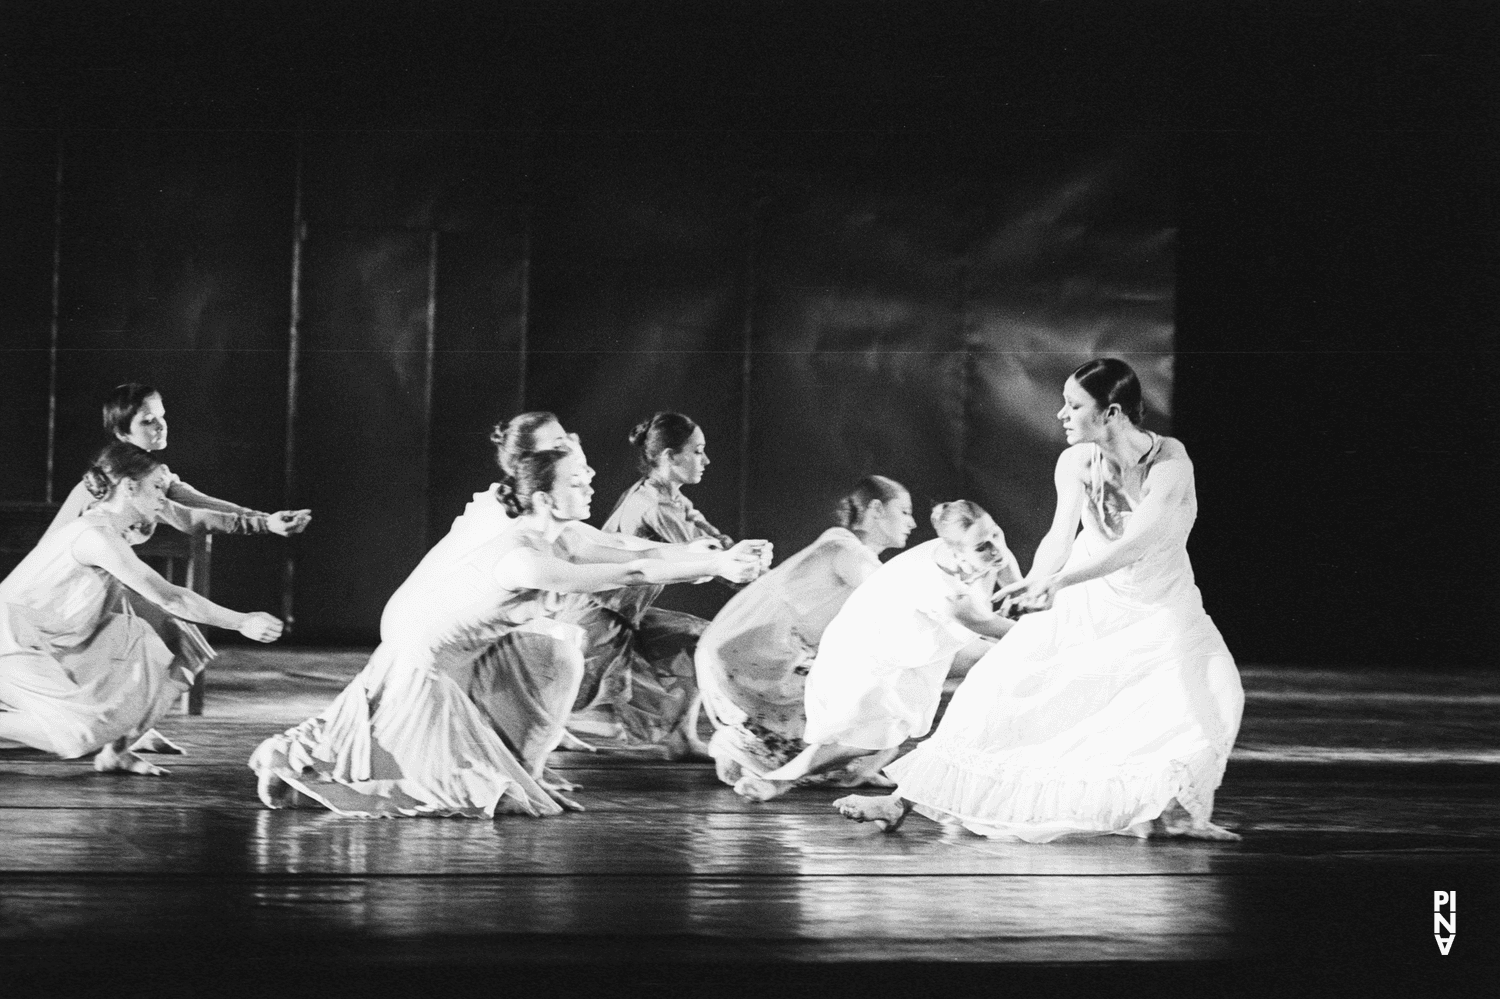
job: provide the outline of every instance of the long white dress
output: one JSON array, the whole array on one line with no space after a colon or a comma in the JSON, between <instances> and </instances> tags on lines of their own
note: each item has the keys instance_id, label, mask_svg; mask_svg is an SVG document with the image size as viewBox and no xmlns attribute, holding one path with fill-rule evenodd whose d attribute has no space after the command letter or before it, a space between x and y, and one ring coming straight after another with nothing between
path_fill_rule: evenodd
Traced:
<instances>
[{"instance_id":1,"label":"long white dress","mask_svg":"<svg viewBox=\"0 0 1500 999\"><path fill-rule=\"evenodd\" d=\"M742 771L759 777L786 764L803 749L805 682L828 626L855 590L881 567L880 559L850 531L836 526L735 595L715 617L699 639L694 661L705 710L717 729L708 747L717 761L737 764Z\"/></svg>"},{"instance_id":2,"label":"long white dress","mask_svg":"<svg viewBox=\"0 0 1500 999\"><path fill-rule=\"evenodd\" d=\"M1159 544L1139 561L1107 576L1059 590L1052 610L1026 615L971 671L954 696L936 733L916 750L885 768L901 795L929 818L959 823L980 834L1043 842L1066 836L1116 834L1143 836L1175 798L1197 824L1207 823L1240 722L1244 699L1235 662L1202 604L1185 546L1198 509L1190 487ZM1143 497L1093 445L1082 531L1075 540L1068 565L1078 564L1121 535L1131 513ZM1148 472L1167 446L1180 455L1181 444L1159 437L1141 465Z\"/></svg>"},{"instance_id":3,"label":"long white dress","mask_svg":"<svg viewBox=\"0 0 1500 999\"><path fill-rule=\"evenodd\" d=\"M0 739L0 746L28 745L69 759L89 754L123 736L137 737L168 711L192 682L192 667L177 659L149 625L122 598L123 587L106 571L80 563L72 553L73 545L86 530L110 530L100 517L80 515L48 533L0 584L0 707L17 739Z\"/></svg>"},{"instance_id":4,"label":"long white dress","mask_svg":"<svg viewBox=\"0 0 1500 999\"><path fill-rule=\"evenodd\" d=\"M363 671L323 713L261 744L249 762L258 773L268 772L339 814L371 816L437 815L490 818L497 813L554 814L560 811L469 693L477 672L500 640L530 620L548 615L557 605L556 595L534 590L507 590L494 578L498 561L520 545L553 555L555 548L539 535L511 523L510 528L425 578L427 585L409 591L399 612L383 621L383 639ZM581 674L581 634L575 632L573 684Z\"/></svg>"},{"instance_id":5,"label":"long white dress","mask_svg":"<svg viewBox=\"0 0 1500 999\"><path fill-rule=\"evenodd\" d=\"M949 599L968 589L987 595L993 589L994 570L974 580L964 580L940 566L935 558L944 542L935 539L910 549L884 564L852 594L828 626L807 679L805 697L806 725L802 740L809 745L834 743L873 751L892 748L928 733L940 701L942 685L955 655L977 636L953 617ZM778 780L778 770L765 776Z\"/></svg>"}]
</instances>

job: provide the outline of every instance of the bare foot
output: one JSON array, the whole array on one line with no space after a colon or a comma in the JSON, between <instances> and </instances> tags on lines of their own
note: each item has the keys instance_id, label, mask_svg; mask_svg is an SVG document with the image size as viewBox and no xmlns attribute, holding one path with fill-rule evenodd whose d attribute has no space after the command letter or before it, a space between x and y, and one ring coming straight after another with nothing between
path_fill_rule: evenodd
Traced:
<instances>
[{"instance_id":1,"label":"bare foot","mask_svg":"<svg viewBox=\"0 0 1500 999\"><path fill-rule=\"evenodd\" d=\"M1174 798L1164 810L1151 824L1150 835L1188 838L1215 841L1237 841L1241 839L1239 835L1205 820L1196 819Z\"/></svg>"},{"instance_id":2,"label":"bare foot","mask_svg":"<svg viewBox=\"0 0 1500 999\"><path fill-rule=\"evenodd\" d=\"M566 792L579 790L582 786L569 780L550 768L544 768L538 782L545 788Z\"/></svg>"},{"instance_id":3,"label":"bare foot","mask_svg":"<svg viewBox=\"0 0 1500 999\"><path fill-rule=\"evenodd\" d=\"M137 753L149 753L171 755L185 755L185 750L164 736L157 729L152 728L140 736L130 747L130 752Z\"/></svg>"},{"instance_id":4,"label":"bare foot","mask_svg":"<svg viewBox=\"0 0 1500 999\"><path fill-rule=\"evenodd\" d=\"M912 808L911 803L895 795L881 797L861 796L849 796L836 800L833 804L843 817L859 822L872 822L885 833L893 833L899 830Z\"/></svg>"},{"instance_id":5,"label":"bare foot","mask_svg":"<svg viewBox=\"0 0 1500 999\"><path fill-rule=\"evenodd\" d=\"M674 761L712 762L713 758L709 752L706 744L691 737L685 730L678 728L665 738L661 744L665 751L666 759Z\"/></svg>"},{"instance_id":6,"label":"bare foot","mask_svg":"<svg viewBox=\"0 0 1500 999\"><path fill-rule=\"evenodd\" d=\"M593 745L581 739L568 730L564 729L563 735L557 749L565 751L578 751L595 753L599 750Z\"/></svg>"},{"instance_id":7,"label":"bare foot","mask_svg":"<svg viewBox=\"0 0 1500 999\"><path fill-rule=\"evenodd\" d=\"M258 774L257 793L259 798L266 807L272 809L280 809L290 807L297 792L294 788L270 771L263 771Z\"/></svg>"},{"instance_id":8,"label":"bare foot","mask_svg":"<svg viewBox=\"0 0 1500 999\"><path fill-rule=\"evenodd\" d=\"M114 745L103 747L94 757L93 768L98 772L107 772L126 773L150 776L163 776L169 772L165 769L154 765L142 759L130 750L117 750Z\"/></svg>"},{"instance_id":9,"label":"bare foot","mask_svg":"<svg viewBox=\"0 0 1500 999\"><path fill-rule=\"evenodd\" d=\"M736 782L733 789L739 795L749 800L761 802L767 802L783 795L793 787L795 782L785 781L773 781L751 775L744 775Z\"/></svg>"},{"instance_id":10,"label":"bare foot","mask_svg":"<svg viewBox=\"0 0 1500 999\"><path fill-rule=\"evenodd\" d=\"M564 795L561 791L542 783L543 790L559 805L566 811L581 812L586 811L585 807L575 800Z\"/></svg>"}]
</instances>

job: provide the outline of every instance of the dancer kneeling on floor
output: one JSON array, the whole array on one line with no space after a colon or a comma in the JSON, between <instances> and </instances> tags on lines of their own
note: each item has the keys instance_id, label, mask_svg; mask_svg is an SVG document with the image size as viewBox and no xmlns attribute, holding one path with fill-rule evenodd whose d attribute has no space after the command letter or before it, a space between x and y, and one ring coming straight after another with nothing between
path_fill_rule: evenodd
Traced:
<instances>
[{"instance_id":1,"label":"dancer kneeling on floor","mask_svg":"<svg viewBox=\"0 0 1500 999\"><path fill-rule=\"evenodd\" d=\"M804 749L784 766L761 777L746 775L734 786L737 793L757 801L773 799L807 778L837 771L829 779L846 787L866 783L891 786L878 775L907 739L924 736L932 725L945 679L957 655L980 637L999 638L1015 623L992 612L989 601L995 586L1020 576L1000 528L975 502L959 500L935 506L930 517L938 537L892 559L855 590L826 630L806 682Z\"/></svg>"},{"instance_id":2,"label":"dancer kneeling on floor","mask_svg":"<svg viewBox=\"0 0 1500 999\"><path fill-rule=\"evenodd\" d=\"M585 676L570 727L583 734L617 738L634 747L660 747L668 758L709 757L697 729L701 707L693 661L697 640L709 623L696 615L655 607L662 586L638 586L574 599L559 617L584 628L588 635ZM729 548L734 542L705 518L681 489L700 482L709 463L704 431L690 418L674 412L658 412L632 429L628 440L637 450L641 478L620 496L603 531L652 541ZM765 565L769 566L769 546L755 542L763 551Z\"/></svg>"},{"instance_id":3,"label":"dancer kneeling on floor","mask_svg":"<svg viewBox=\"0 0 1500 999\"><path fill-rule=\"evenodd\" d=\"M469 696L532 776L546 786L565 791L578 787L544 765L549 753L562 742L562 748L593 748L567 734L565 726L581 685L575 667L578 626L550 617L537 617L504 634L476 660L468 684ZM498 483L475 495L444 538L435 545L389 599L380 620L382 641L410 632L427 610L427 592L469 554L501 535L513 520L499 499L503 487ZM684 544L662 543L602 530L580 520L567 521L557 543L559 552L572 562L589 563L622 558L619 554L601 555L599 547L640 552L636 557L661 559L696 558L722 548L717 540ZM522 457L544 450L576 450L589 478L594 477L577 434L567 434L553 413L538 411L520 414L496 426L491 436L502 477L511 477ZM763 562L769 557L770 542L742 541L733 550L743 553L759 552Z\"/></svg>"},{"instance_id":4,"label":"dancer kneeling on floor","mask_svg":"<svg viewBox=\"0 0 1500 999\"><path fill-rule=\"evenodd\" d=\"M364 670L324 713L260 745L249 763L259 776L259 795L270 808L299 803L299 794L342 814L377 816L448 815L488 818L498 813L553 814L579 805L538 783L467 694L474 666L501 637L525 622L554 613L564 594L719 575L738 581L759 573L759 558L740 552L713 552L675 560L653 559L646 553L602 549L599 564L570 563L558 541L567 523L589 516L590 472L579 451L541 451L521 459L501 492L512 518L498 537L463 556L420 596L426 611L402 616L409 628L382 641ZM571 672L574 693L582 671L582 631L573 628Z\"/></svg>"},{"instance_id":5,"label":"dancer kneeling on floor","mask_svg":"<svg viewBox=\"0 0 1500 999\"><path fill-rule=\"evenodd\" d=\"M48 533L0 585L0 748L23 744L71 759L97 751L94 769L153 775L166 772L136 756L135 743L192 683L195 662L177 658L123 596L124 590L173 617L229 629L261 642L273 641L281 635L282 622L267 613L237 613L165 580L135 555L126 539L143 540L135 525L155 522L168 491L169 473L152 454L124 441L106 446L84 477L92 502L78 515Z\"/></svg>"},{"instance_id":6,"label":"dancer kneeling on floor","mask_svg":"<svg viewBox=\"0 0 1500 999\"><path fill-rule=\"evenodd\" d=\"M719 612L699 639L694 662L706 712L716 728L709 745L720 779L732 786L744 775L762 776L788 763L803 750L805 680L829 624L855 590L882 567L878 555L889 548L902 548L915 523L911 515L911 499L903 485L877 474L863 479L836 504L837 525L736 595Z\"/></svg>"},{"instance_id":7,"label":"dancer kneeling on floor","mask_svg":"<svg viewBox=\"0 0 1500 999\"><path fill-rule=\"evenodd\" d=\"M204 494L181 480L163 462L162 471L166 484L166 496L153 518L132 526L125 539L134 546L151 537L158 526L165 525L185 534L201 531L229 534L293 536L304 530L312 518L310 510L287 510L265 513ZM137 382L116 386L102 404L102 422L106 435L157 455L169 445L167 415L162 396L156 388ZM186 668L199 673L217 654L194 624L173 616L124 587L117 587L122 598L131 604L131 611L148 624ZM84 479L76 484L61 504L48 529L48 534L73 522L95 502ZM181 749L155 731L146 733L136 748L140 751L182 753Z\"/></svg>"},{"instance_id":8,"label":"dancer kneeling on floor","mask_svg":"<svg viewBox=\"0 0 1500 999\"><path fill-rule=\"evenodd\" d=\"M1141 388L1135 374L1122 360L1106 359L1087 362L1066 379L1059 417L1069 445L1056 465L1057 512L1026 579L1000 594L1016 612L1030 612L964 679L934 736L886 770L900 785L894 794L879 798L851 796L834 803L846 817L894 829L911 809L984 835L1043 842L1066 836L1166 834L1211 839L1238 838L1210 821L1214 798L1241 721L1244 698L1234 661L1203 606L1185 546L1197 512L1192 464L1181 442L1144 430Z\"/></svg>"}]
</instances>

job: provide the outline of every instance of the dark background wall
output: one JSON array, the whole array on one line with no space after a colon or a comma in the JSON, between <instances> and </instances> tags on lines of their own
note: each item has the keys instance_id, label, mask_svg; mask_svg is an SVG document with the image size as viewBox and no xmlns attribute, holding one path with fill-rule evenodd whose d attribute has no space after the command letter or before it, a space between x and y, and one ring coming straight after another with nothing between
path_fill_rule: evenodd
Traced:
<instances>
[{"instance_id":1,"label":"dark background wall","mask_svg":"<svg viewBox=\"0 0 1500 999\"><path fill-rule=\"evenodd\" d=\"M296 634L303 640L368 640L380 604L473 490L489 481L486 426L524 404L557 409L590 446L603 508L631 476L622 431L656 405L685 409L708 429L714 466L695 499L727 529L771 536L786 550L810 539L826 502L850 476L879 468L908 481L925 501L967 492L992 506L1026 562L1046 519L1055 385L1083 352L1140 349L1156 405L1196 458L1202 514L1191 547L1208 606L1242 660L1297 663L1486 662L1495 637L1494 384L1493 15L1479 5L1427 10L1368 5L1201 14L1184 7L801 5L500 5L483 14L454 7L238 6L226 11L8 4L0 193L9 218L0 306L9 388L0 403L9 468L0 497L42 499L54 251L60 264L54 490L70 485L96 433L96 398L124 370L162 386L175 424L170 462L199 487L268 509L289 502L316 508L315 528L296 542L227 539L216 564L216 596L232 605L279 607L286 553L294 555ZM300 271L294 421L287 423L293 244Z\"/></svg>"}]
</instances>

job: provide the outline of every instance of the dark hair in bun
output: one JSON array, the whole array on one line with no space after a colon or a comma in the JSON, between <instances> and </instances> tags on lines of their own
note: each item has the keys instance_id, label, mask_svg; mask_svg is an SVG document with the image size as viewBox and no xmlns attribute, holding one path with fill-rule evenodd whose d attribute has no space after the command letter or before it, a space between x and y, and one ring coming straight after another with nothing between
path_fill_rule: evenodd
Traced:
<instances>
[{"instance_id":1,"label":"dark hair in bun","mask_svg":"<svg viewBox=\"0 0 1500 999\"><path fill-rule=\"evenodd\" d=\"M563 450L547 450L520 455L515 461L512 471L503 478L498 486L497 497L508 514L514 518L534 510L533 497L536 492L550 492L554 487L557 467L560 461L573 452Z\"/></svg>"},{"instance_id":2,"label":"dark hair in bun","mask_svg":"<svg viewBox=\"0 0 1500 999\"><path fill-rule=\"evenodd\" d=\"M141 481L163 464L150 453L132 444L117 440L104 448L83 475L83 482L90 495L97 499L104 499L121 480Z\"/></svg>"},{"instance_id":3,"label":"dark hair in bun","mask_svg":"<svg viewBox=\"0 0 1500 999\"><path fill-rule=\"evenodd\" d=\"M1070 375L1096 402L1102 411L1113 405L1117 405L1132 424L1139 426L1144 419L1144 402L1139 378L1129 364L1113 357L1087 361Z\"/></svg>"},{"instance_id":4,"label":"dark hair in bun","mask_svg":"<svg viewBox=\"0 0 1500 999\"><path fill-rule=\"evenodd\" d=\"M638 464L642 474L649 474L656 464L658 457L665 451L680 451L699 426L691 419L681 413L662 411L636 425L629 434L628 442L639 450Z\"/></svg>"},{"instance_id":5,"label":"dark hair in bun","mask_svg":"<svg viewBox=\"0 0 1500 999\"><path fill-rule=\"evenodd\" d=\"M522 456L536 450L536 435L538 430L547 425L560 422L554 413L546 411L529 411L494 426L489 440L496 446L496 462L503 473L511 474L518 459Z\"/></svg>"},{"instance_id":6,"label":"dark hair in bun","mask_svg":"<svg viewBox=\"0 0 1500 999\"><path fill-rule=\"evenodd\" d=\"M977 503L962 499L937 504L931 511L931 524L940 538L949 539L965 532L975 523L989 516Z\"/></svg>"},{"instance_id":7,"label":"dark hair in bun","mask_svg":"<svg viewBox=\"0 0 1500 999\"><path fill-rule=\"evenodd\" d=\"M870 475L859 480L852 489L835 503L835 518L837 525L851 530L859 523L871 502L878 501L888 503L906 494L907 490L898 482L880 475Z\"/></svg>"},{"instance_id":8,"label":"dark hair in bun","mask_svg":"<svg viewBox=\"0 0 1500 999\"><path fill-rule=\"evenodd\" d=\"M104 402L102 408L103 425L106 433L113 435L117 433L128 435L134 418L149 397L161 395L157 389L149 385L131 382L116 386Z\"/></svg>"}]
</instances>

